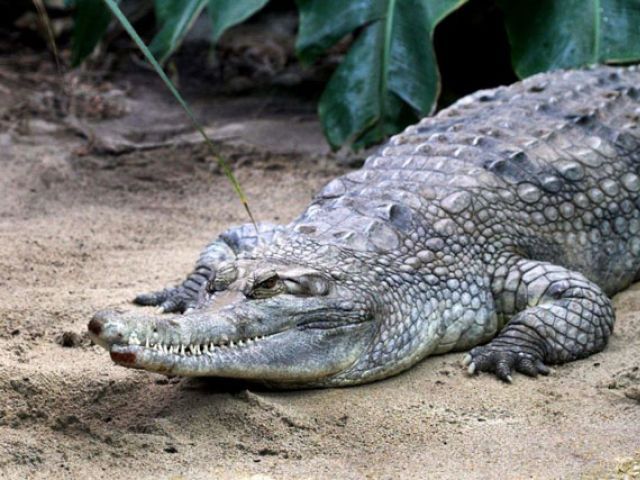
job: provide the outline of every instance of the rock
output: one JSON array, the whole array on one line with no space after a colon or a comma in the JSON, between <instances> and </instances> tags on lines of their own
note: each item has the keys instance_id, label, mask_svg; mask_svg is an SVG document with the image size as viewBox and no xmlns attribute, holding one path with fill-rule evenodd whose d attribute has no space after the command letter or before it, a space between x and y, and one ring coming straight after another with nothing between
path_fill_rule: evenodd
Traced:
<instances>
[{"instance_id":1,"label":"rock","mask_svg":"<svg viewBox=\"0 0 640 480\"><path fill-rule=\"evenodd\" d=\"M640 388L638 387L631 387L627 389L626 389L624 393L625 396L630 399L640 402Z\"/></svg>"},{"instance_id":2,"label":"rock","mask_svg":"<svg viewBox=\"0 0 640 480\"><path fill-rule=\"evenodd\" d=\"M83 338L80 334L72 331L64 331L57 341L62 347L72 348L80 346L82 344Z\"/></svg>"}]
</instances>

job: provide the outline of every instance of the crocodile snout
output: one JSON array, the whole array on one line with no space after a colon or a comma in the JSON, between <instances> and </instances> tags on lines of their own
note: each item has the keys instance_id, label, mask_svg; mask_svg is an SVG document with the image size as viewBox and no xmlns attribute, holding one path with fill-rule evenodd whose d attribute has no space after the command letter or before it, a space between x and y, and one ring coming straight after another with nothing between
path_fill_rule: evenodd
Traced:
<instances>
[{"instance_id":1,"label":"crocodile snout","mask_svg":"<svg viewBox=\"0 0 640 480\"><path fill-rule=\"evenodd\" d=\"M117 323L116 320L122 313L114 310L101 310L94 315L88 324L88 329L91 339L97 344L107 349L112 345L116 343L122 343L123 339L123 336L116 327L115 323Z\"/></svg>"}]
</instances>

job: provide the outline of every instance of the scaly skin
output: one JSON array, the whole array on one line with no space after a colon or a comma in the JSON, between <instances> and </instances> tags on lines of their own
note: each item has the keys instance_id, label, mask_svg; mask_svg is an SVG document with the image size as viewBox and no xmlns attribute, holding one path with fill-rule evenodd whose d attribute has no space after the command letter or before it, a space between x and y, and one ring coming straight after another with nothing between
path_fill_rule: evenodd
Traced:
<instances>
[{"instance_id":1,"label":"scaly skin","mask_svg":"<svg viewBox=\"0 0 640 480\"><path fill-rule=\"evenodd\" d=\"M397 135L359 170L329 182L300 217L286 227L261 226L261 242L248 226L232 229L206 248L194 272L177 288L137 297L138 304L159 305L171 316L101 311L88 324L93 339L110 351L112 359L121 365L174 375L239 377L282 386L343 386L378 380L405 370L428 355L471 349L465 360L470 372L488 371L509 382L515 370L531 376L548 372L547 365L573 361L604 349L615 319L609 297L635 280L640 269L640 92L640 73L635 67L620 69L602 67L590 70L542 74L505 88L478 92Z\"/></svg>"}]
</instances>

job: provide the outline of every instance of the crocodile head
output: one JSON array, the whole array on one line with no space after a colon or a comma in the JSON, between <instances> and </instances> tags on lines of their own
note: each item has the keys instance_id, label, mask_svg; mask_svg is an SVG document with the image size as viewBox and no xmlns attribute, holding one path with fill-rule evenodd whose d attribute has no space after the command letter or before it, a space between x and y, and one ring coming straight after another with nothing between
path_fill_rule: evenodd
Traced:
<instances>
[{"instance_id":1,"label":"crocodile head","mask_svg":"<svg viewBox=\"0 0 640 480\"><path fill-rule=\"evenodd\" d=\"M121 365L171 375L239 378L275 384L311 386L341 383L333 380L354 366L365 353L376 329L375 309L376 294L361 281L340 270L319 269L303 264L253 258L244 258L222 265L207 286L207 293L198 307L182 315L145 314L108 310L97 312L88 325L91 338L110 352L112 360Z\"/></svg>"}]
</instances>

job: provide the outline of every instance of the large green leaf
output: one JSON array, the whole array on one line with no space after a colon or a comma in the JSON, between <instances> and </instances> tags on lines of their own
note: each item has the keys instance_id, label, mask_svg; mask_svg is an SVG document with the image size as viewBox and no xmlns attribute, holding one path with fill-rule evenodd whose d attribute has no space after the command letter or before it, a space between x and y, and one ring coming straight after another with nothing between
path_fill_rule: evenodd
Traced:
<instances>
[{"instance_id":1,"label":"large green leaf","mask_svg":"<svg viewBox=\"0 0 640 480\"><path fill-rule=\"evenodd\" d=\"M165 0L154 0L154 13L157 25L161 26L165 24L171 18L172 12L175 7L173 2Z\"/></svg>"},{"instance_id":2,"label":"large green leaf","mask_svg":"<svg viewBox=\"0 0 640 480\"><path fill-rule=\"evenodd\" d=\"M156 15L159 25L159 31L154 38L148 47L161 64L165 62L174 51L179 47L189 30L208 2L208 0L155 0Z\"/></svg>"},{"instance_id":3,"label":"large green leaf","mask_svg":"<svg viewBox=\"0 0 640 480\"><path fill-rule=\"evenodd\" d=\"M334 148L347 144L358 148L381 140L433 110L439 91L439 76L432 41L435 26L447 15L467 0L298 0L301 18L297 48L300 56L308 61L352 31L359 30L358 36L344 59L330 80L319 102L319 111L327 139Z\"/></svg>"},{"instance_id":4,"label":"large green leaf","mask_svg":"<svg viewBox=\"0 0 640 480\"><path fill-rule=\"evenodd\" d=\"M208 12L212 23L212 38L214 43L218 41L221 35L229 28L240 23L248 18L266 5L269 0L209 0Z\"/></svg>"},{"instance_id":5,"label":"large green leaf","mask_svg":"<svg viewBox=\"0 0 640 480\"><path fill-rule=\"evenodd\" d=\"M74 23L72 43L72 54L71 61L73 66L79 65L94 49L106 31L111 19L111 13L109 9L105 4L103 0L67 0L64 4L75 6Z\"/></svg>"},{"instance_id":6,"label":"large green leaf","mask_svg":"<svg viewBox=\"0 0 640 480\"><path fill-rule=\"evenodd\" d=\"M517 75L524 77L538 72L561 68L573 68L590 64L630 62L640 60L640 0L500 0L512 49L512 61Z\"/></svg>"},{"instance_id":7,"label":"large green leaf","mask_svg":"<svg viewBox=\"0 0 640 480\"><path fill-rule=\"evenodd\" d=\"M212 24L212 41L217 42L221 35L229 28L245 20L265 6L268 0L155 0L155 8L156 18L160 28L150 45L151 50L161 63L165 62L170 55L179 47L185 36L206 5Z\"/></svg>"},{"instance_id":8,"label":"large green leaf","mask_svg":"<svg viewBox=\"0 0 640 480\"><path fill-rule=\"evenodd\" d=\"M296 43L296 48L299 58L304 62L309 63L315 60L334 44L357 28L375 20L381 20L384 16L384 3L375 1L315 0L297 0L300 13L300 20L299 31Z\"/></svg>"}]
</instances>

